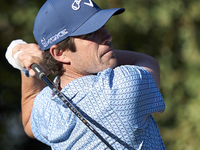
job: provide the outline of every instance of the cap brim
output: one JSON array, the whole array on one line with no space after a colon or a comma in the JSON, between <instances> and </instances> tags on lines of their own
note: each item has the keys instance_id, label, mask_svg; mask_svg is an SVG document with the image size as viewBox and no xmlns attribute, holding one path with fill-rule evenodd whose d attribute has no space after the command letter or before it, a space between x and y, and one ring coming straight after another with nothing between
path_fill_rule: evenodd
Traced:
<instances>
[{"instance_id":1,"label":"cap brim","mask_svg":"<svg viewBox=\"0 0 200 150\"><path fill-rule=\"evenodd\" d=\"M113 9L106 9L98 11L97 13L90 18L76 30L68 36L77 36L86 34L91 33L98 30L99 29L104 25L105 25L108 20L114 15L117 15L122 13L126 10L123 8L117 8Z\"/></svg>"}]
</instances>

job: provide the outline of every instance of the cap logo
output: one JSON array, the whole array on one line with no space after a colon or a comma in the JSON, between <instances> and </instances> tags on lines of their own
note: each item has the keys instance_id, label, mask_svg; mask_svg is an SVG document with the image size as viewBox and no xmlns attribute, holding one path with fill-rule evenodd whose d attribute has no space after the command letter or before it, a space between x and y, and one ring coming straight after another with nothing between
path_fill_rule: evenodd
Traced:
<instances>
[{"instance_id":1,"label":"cap logo","mask_svg":"<svg viewBox=\"0 0 200 150\"><path fill-rule=\"evenodd\" d=\"M83 1L81 0L75 0L72 5L72 9L75 10L79 10L80 8L80 3ZM89 0L88 4L87 2L84 2L84 4L90 6L90 7L94 7L94 3L93 5L92 0Z\"/></svg>"},{"instance_id":2,"label":"cap logo","mask_svg":"<svg viewBox=\"0 0 200 150\"><path fill-rule=\"evenodd\" d=\"M68 30L67 32L65 28L64 30L61 31L47 40L45 38L41 39L41 42L44 47L46 47L60 38L67 34L68 34Z\"/></svg>"},{"instance_id":3,"label":"cap logo","mask_svg":"<svg viewBox=\"0 0 200 150\"><path fill-rule=\"evenodd\" d=\"M93 5L92 0L89 0L89 3L84 2L84 4L89 6L94 7L94 3Z\"/></svg>"}]
</instances>

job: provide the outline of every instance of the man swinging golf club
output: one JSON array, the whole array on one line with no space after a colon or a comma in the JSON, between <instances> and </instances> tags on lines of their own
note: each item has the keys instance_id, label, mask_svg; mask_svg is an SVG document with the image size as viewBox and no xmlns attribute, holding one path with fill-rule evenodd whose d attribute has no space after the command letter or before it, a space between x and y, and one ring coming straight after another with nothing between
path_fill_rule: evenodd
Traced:
<instances>
[{"instance_id":1,"label":"man swinging golf club","mask_svg":"<svg viewBox=\"0 0 200 150\"><path fill-rule=\"evenodd\" d=\"M61 101L59 97L52 92L41 80L34 76L35 74L31 67L34 63L39 64L48 73L54 74L56 77L54 83L61 92L80 113L114 150L126 149L163 150L165 147L157 126L152 114L163 112L165 108L163 99L159 91L160 85L160 71L158 62L150 56L136 52L114 49L112 43L112 38L105 26L106 22L114 15L120 14L124 12L123 8L108 9L102 10L91 0L47 0L38 13L35 21L33 34L38 44L27 44L21 40L13 41L8 48L6 56L10 64L16 68L22 70L22 118L25 131L30 137L35 138L48 145L55 150L101 150L110 148L101 140ZM27 74L33 77L26 77Z\"/></svg>"}]
</instances>

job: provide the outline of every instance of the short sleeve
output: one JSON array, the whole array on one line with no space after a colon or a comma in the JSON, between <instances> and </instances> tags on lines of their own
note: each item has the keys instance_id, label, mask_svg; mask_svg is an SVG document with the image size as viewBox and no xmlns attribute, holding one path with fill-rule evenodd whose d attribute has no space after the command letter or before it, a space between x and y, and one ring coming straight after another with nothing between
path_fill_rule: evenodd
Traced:
<instances>
[{"instance_id":1,"label":"short sleeve","mask_svg":"<svg viewBox=\"0 0 200 150\"><path fill-rule=\"evenodd\" d=\"M125 122L129 123L135 128L144 128L147 124L148 120L148 116L154 113L161 112L163 112L165 108L165 104L161 94L156 85L152 77L148 71L140 67L132 66L124 66L116 68L113 72L112 70L107 76L109 77L103 82L107 82L109 83L105 83L105 93L106 97L110 100L111 107L115 110L119 117Z\"/></svg>"},{"instance_id":2,"label":"short sleeve","mask_svg":"<svg viewBox=\"0 0 200 150\"><path fill-rule=\"evenodd\" d=\"M47 100L47 97L51 97L52 91L51 93L48 87L47 87L37 95L34 101L33 107L31 115L31 126L33 133L35 137L35 138L44 143L48 145L50 145L50 144L47 138L48 138L48 126L50 113L49 112L49 108L50 102L48 98Z\"/></svg>"}]
</instances>

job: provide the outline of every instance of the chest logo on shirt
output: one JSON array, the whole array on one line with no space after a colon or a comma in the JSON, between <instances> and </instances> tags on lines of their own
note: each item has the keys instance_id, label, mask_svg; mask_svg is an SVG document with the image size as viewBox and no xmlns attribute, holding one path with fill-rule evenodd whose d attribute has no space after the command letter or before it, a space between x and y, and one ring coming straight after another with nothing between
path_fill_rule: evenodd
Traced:
<instances>
[{"instance_id":1,"label":"chest logo on shirt","mask_svg":"<svg viewBox=\"0 0 200 150\"><path fill-rule=\"evenodd\" d=\"M80 9L80 5L83 0L75 0L72 5L72 9L75 10L79 10ZM93 0L87 0L90 2L84 2L84 4L90 6L90 7L94 7L94 5L92 1Z\"/></svg>"}]
</instances>

